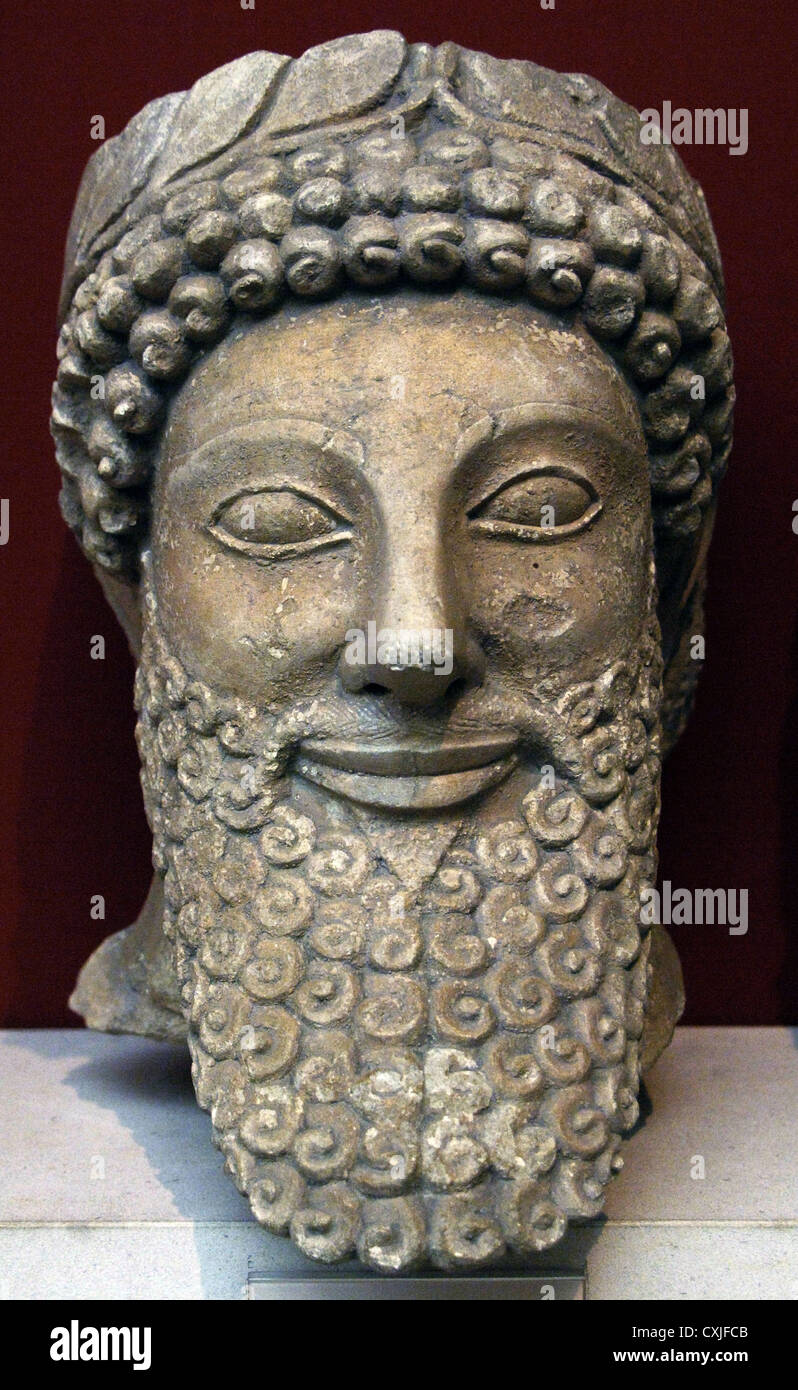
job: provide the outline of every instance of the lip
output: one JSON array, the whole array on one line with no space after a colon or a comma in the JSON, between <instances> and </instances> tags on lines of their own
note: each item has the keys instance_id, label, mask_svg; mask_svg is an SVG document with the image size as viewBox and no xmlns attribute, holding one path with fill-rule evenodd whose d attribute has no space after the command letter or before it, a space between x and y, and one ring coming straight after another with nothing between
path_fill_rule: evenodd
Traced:
<instances>
[{"instance_id":1,"label":"lip","mask_svg":"<svg viewBox=\"0 0 798 1390\"><path fill-rule=\"evenodd\" d=\"M375 744L357 743L326 739L307 739L301 744L294 762L295 770L303 777L335 793L362 804L408 811L434 809L462 802L502 781L517 763L518 734L498 733L471 737L431 739L427 736L396 739Z\"/></svg>"}]
</instances>

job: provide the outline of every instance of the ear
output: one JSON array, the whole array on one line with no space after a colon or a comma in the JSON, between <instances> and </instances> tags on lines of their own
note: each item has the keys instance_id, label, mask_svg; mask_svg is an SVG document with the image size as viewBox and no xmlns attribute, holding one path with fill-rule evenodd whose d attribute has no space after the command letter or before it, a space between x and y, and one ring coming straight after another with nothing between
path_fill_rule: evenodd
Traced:
<instances>
[{"instance_id":1,"label":"ear","mask_svg":"<svg viewBox=\"0 0 798 1390\"><path fill-rule=\"evenodd\" d=\"M662 718L663 754L667 754L680 736L691 710L696 687L703 665L703 658L697 658L693 646L693 638L704 635L703 603L706 584L706 563L717 509L714 503L706 510L700 530L695 533L691 543L661 547L657 554L658 610L663 646L664 668Z\"/></svg>"},{"instance_id":2,"label":"ear","mask_svg":"<svg viewBox=\"0 0 798 1390\"><path fill-rule=\"evenodd\" d=\"M110 574L99 566L93 566L94 572L103 590L105 597L122 627L136 663L139 661L141 650L141 611L138 586L124 581Z\"/></svg>"}]
</instances>

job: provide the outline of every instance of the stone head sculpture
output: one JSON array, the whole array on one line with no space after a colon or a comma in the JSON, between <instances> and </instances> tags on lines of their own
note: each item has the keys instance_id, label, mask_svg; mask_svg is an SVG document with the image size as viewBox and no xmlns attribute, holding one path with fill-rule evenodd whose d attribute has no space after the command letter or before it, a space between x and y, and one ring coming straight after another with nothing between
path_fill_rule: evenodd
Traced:
<instances>
[{"instance_id":1,"label":"stone head sculpture","mask_svg":"<svg viewBox=\"0 0 798 1390\"><path fill-rule=\"evenodd\" d=\"M149 106L89 162L68 241L53 427L64 481L63 510L125 625L137 658L138 734L157 876L140 922L104 944L83 970L74 1003L93 1026L189 1040L196 1089L232 1175L261 1223L325 1262L351 1256L389 1272L426 1262L462 1269L554 1246L571 1220L597 1215L625 1133L636 1123L639 1074L667 1041L681 1005L678 963L663 930L642 920L640 892L653 882L661 752L679 735L696 681L689 640L701 631L701 593L716 487L729 455L733 386L718 253L702 194L669 147L641 144L638 116L592 80L381 32L330 42L297 60L256 52Z\"/></svg>"}]
</instances>

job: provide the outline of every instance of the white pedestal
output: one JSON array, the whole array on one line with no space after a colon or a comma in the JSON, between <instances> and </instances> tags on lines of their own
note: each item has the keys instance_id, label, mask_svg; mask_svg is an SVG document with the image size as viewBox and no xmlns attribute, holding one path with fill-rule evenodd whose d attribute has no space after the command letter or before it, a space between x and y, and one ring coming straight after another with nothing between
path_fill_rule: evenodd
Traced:
<instances>
[{"instance_id":1,"label":"white pedestal","mask_svg":"<svg viewBox=\"0 0 798 1390\"><path fill-rule=\"evenodd\" d=\"M256 1225L210 1141L210 1121L193 1099L185 1050L168 1045L78 1031L0 1032L0 1295L7 1298L240 1299L250 1267L279 1274L318 1274L318 1266ZM625 1169L611 1187L604 1222L591 1223L558 1249L552 1263L559 1267L587 1260L591 1299L798 1298L798 1030L770 1028L684 1028L647 1080L654 1112L625 1147Z\"/></svg>"}]
</instances>

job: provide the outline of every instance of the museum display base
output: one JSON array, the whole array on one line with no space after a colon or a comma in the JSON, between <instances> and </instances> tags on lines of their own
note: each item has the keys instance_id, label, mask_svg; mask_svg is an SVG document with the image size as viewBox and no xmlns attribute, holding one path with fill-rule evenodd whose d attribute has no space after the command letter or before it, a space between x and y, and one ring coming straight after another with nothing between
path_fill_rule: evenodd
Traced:
<instances>
[{"instance_id":1,"label":"museum display base","mask_svg":"<svg viewBox=\"0 0 798 1390\"><path fill-rule=\"evenodd\" d=\"M0 1296L7 1298L224 1299L263 1297L262 1276L293 1281L277 1295L310 1297L330 1276L281 1238L271 1237L254 1223L247 1203L223 1172L221 1156L210 1142L210 1119L195 1105L185 1048L127 1037L64 1030L0 1032ZM589 1299L798 1299L798 1147L794 1139L798 1103L798 1031L781 1028L682 1028L646 1081L653 1110L625 1146L625 1170L610 1188L605 1218L572 1231L554 1255L526 1267L538 1275L586 1273ZM453 1296L423 1284L413 1297ZM364 1275L376 1297L383 1282ZM479 1297L491 1297L491 1287L483 1279Z\"/></svg>"}]
</instances>

